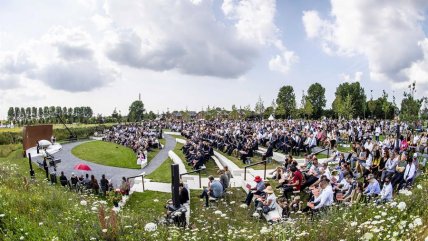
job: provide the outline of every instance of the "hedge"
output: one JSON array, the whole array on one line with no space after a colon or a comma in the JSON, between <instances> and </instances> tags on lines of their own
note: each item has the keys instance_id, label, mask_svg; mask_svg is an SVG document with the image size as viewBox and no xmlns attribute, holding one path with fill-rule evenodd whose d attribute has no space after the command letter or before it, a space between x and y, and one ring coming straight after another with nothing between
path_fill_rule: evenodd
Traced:
<instances>
[{"instance_id":1,"label":"hedge","mask_svg":"<svg viewBox=\"0 0 428 241\"><path fill-rule=\"evenodd\" d=\"M100 132L109 127L104 125L100 125L98 126L82 127L74 128L70 128L71 131L75 134L76 134L78 139L84 139L88 138L96 132ZM0 132L0 145L13 144L17 144L22 143L23 138L22 133L23 132ZM65 129L61 128L62 129L54 129L53 132L56 139L58 141L68 140L69 136L69 132Z\"/></svg>"}]
</instances>

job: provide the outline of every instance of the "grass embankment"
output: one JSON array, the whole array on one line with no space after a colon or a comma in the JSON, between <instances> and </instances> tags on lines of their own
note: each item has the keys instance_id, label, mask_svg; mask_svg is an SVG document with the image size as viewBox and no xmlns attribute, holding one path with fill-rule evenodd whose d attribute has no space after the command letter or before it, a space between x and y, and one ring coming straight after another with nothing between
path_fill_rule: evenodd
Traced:
<instances>
[{"instance_id":1,"label":"grass embankment","mask_svg":"<svg viewBox=\"0 0 428 241\"><path fill-rule=\"evenodd\" d=\"M12 152L17 150L23 147L22 146L21 144L9 144L7 145L1 145L0 152L0 158L9 156Z\"/></svg>"},{"instance_id":2,"label":"grass embankment","mask_svg":"<svg viewBox=\"0 0 428 241\"><path fill-rule=\"evenodd\" d=\"M133 216L133 212L137 211L141 213L141 217L144 222L157 222L159 219L165 212L165 204L168 199L171 199L171 193L166 193L154 191L146 191L142 193L135 192L131 195L127 202L123 211L125 216Z\"/></svg>"},{"instance_id":3,"label":"grass embankment","mask_svg":"<svg viewBox=\"0 0 428 241\"><path fill-rule=\"evenodd\" d=\"M147 191L141 194L132 194L127 206L117 215L107 210L105 214L100 207L104 206L97 197L90 195L80 195L56 185L49 185L43 180L44 174L42 170L37 168L35 181L24 180L28 175L28 161L21 157L21 150L16 150L6 158L0 158L0 237L5 241L24 240L259 240L263 241L290 240L360 240L364 237L371 240L424 240L427 235L428 212L426 208L428 177L425 173L417 179L415 186L409 194L395 194L393 203L378 206L371 204L357 204L350 207L344 206L337 206L311 221L309 217L302 214L293 214L293 221L287 221L279 224L269 225L262 219L252 218L253 208L241 208L239 201L245 199L245 193L240 189L231 189L224 199L219 201L210 208L202 208L203 202L199 198L200 192L191 190L191 220L190 229L182 229L158 225L157 231L151 232L143 230L146 224L162 217L165 200L170 199L170 194ZM87 203L80 204L84 199Z\"/></svg>"},{"instance_id":4,"label":"grass embankment","mask_svg":"<svg viewBox=\"0 0 428 241\"><path fill-rule=\"evenodd\" d=\"M81 159L103 165L110 166L128 168L139 169L142 167L136 163L137 158L135 154L132 149L113 143L109 142L99 141L92 141L83 143L77 146L72 149L72 154Z\"/></svg>"},{"instance_id":5,"label":"grass embankment","mask_svg":"<svg viewBox=\"0 0 428 241\"><path fill-rule=\"evenodd\" d=\"M169 158L163 162L157 169L145 177L147 177L147 179L151 179L152 182L158 182L167 183L171 183L171 164L173 164L173 161Z\"/></svg>"}]
</instances>

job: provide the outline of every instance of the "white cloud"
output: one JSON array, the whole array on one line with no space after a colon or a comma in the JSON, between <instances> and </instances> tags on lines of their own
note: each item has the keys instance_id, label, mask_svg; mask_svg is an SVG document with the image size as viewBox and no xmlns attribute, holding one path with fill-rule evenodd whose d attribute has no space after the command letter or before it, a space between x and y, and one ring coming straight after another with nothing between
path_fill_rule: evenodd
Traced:
<instances>
[{"instance_id":1,"label":"white cloud","mask_svg":"<svg viewBox=\"0 0 428 241\"><path fill-rule=\"evenodd\" d=\"M30 54L28 54L25 50L21 50L14 53L6 53L4 56L0 58L0 70L5 72L9 74L20 74L30 70L36 68L36 63L31 58Z\"/></svg>"},{"instance_id":2,"label":"white cloud","mask_svg":"<svg viewBox=\"0 0 428 241\"><path fill-rule=\"evenodd\" d=\"M115 79L115 73L113 71L100 68L94 61L82 60L81 61L65 62L56 62L45 67L38 72L38 77L53 89L64 90L71 92L89 91L106 85Z\"/></svg>"},{"instance_id":3,"label":"white cloud","mask_svg":"<svg viewBox=\"0 0 428 241\"><path fill-rule=\"evenodd\" d=\"M304 25L306 34L309 38L313 38L319 36L319 33L322 28L323 22L319 16L318 12L316 11L304 11L303 14L302 20Z\"/></svg>"},{"instance_id":4,"label":"white cloud","mask_svg":"<svg viewBox=\"0 0 428 241\"><path fill-rule=\"evenodd\" d=\"M269 68L272 70L284 73L287 73L290 69L290 68L293 64L298 62L298 57L293 53L295 52L287 51L285 50L281 55L277 55L269 61Z\"/></svg>"},{"instance_id":5,"label":"white cloud","mask_svg":"<svg viewBox=\"0 0 428 241\"><path fill-rule=\"evenodd\" d=\"M276 10L276 2L273 0L249 0L245 1L229 0L225 0L222 5L223 12L227 18L236 21L235 27L240 38L257 44L263 46L272 46L276 48L279 53L271 58L269 62L269 68L272 70L287 73L293 64L298 62L298 56L292 51L287 50L279 36L280 32L274 21Z\"/></svg>"},{"instance_id":6,"label":"white cloud","mask_svg":"<svg viewBox=\"0 0 428 241\"><path fill-rule=\"evenodd\" d=\"M157 71L176 70L182 73L193 75L211 76L227 78L236 78L246 73L252 66L255 59L265 47L274 46L274 43L279 41L277 28L274 22L275 10L275 1L225 1L221 7L228 21L224 20L213 12L213 5L211 1L196 1L182 0L180 1L150 1L138 2L122 1L107 2L105 14L112 20L112 25L117 27L110 32L111 38L105 43L107 56L112 60L120 64L138 68L145 68ZM289 54L282 49L279 49L280 55ZM289 63L282 60L283 64Z\"/></svg>"},{"instance_id":7,"label":"white cloud","mask_svg":"<svg viewBox=\"0 0 428 241\"><path fill-rule=\"evenodd\" d=\"M9 89L13 89L19 87L20 83L19 82L19 78L18 78L14 75L4 74L0 74L0 89L4 90Z\"/></svg>"},{"instance_id":8,"label":"white cloud","mask_svg":"<svg viewBox=\"0 0 428 241\"><path fill-rule=\"evenodd\" d=\"M348 74L344 74L344 73L340 75L340 79L344 82L360 82L362 79L363 73L359 71L357 72L355 72L354 75Z\"/></svg>"},{"instance_id":9,"label":"white cloud","mask_svg":"<svg viewBox=\"0 0 428 241\"><path fill-rule=\"evenodd\" d=\"M94 54L98 51L94 42L87 32L78 28L68 28L61 26L54 26L47 33L38 39L31 40L17 52L13 53L8 53L0 55L0 68L4 73L0 78L2 88L17 88L24 79L40 80L53 89L57 89L72 92L77 92L88 91L105 86L116 79L121 74L102 59L104 55Z\"/></svg>"},{"instance_id":10,"label":"white cloud","mask_svg":"<svg viewBox=\"0 0 428 241\"><path fill-rule=\"evenodd\" d=\"M331 0L331 20L321 19L316 11L305 11L302 18L306 33L309 38L319 38L323 49L327 53L333 53L344 56L364 55L368 61L371 80L396 82L409 81L408 69L415 63L423 59L422 47L417 44L426 37L422 27L421 22L424 18L424 11L428 5L428 1L387 1L353 0L344 1L336 0Z\"/></svg>"},{"instance_id":11,"label":"white cloud","mask_svg":"<svg viewBox=\"0 0 428 241\"><path fill-rule=\"evenodd\" d=\"M93 52L92 40L88 33L78 28L66 28L62 26L56 26L51 29L47 35L45 35L43 39L48 43L55 47L59 58L66 60L92 59Z\"/></svg>"}]
</instances>

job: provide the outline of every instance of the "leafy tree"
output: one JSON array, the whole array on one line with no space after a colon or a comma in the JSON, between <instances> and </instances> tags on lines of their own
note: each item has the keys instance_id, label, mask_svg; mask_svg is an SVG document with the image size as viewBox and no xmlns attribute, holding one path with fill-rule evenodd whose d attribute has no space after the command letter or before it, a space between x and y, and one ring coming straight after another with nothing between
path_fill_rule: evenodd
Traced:
<instances>
[{"instance_id":1,"label":"leafy tree","mask_svg":"<svg viewBox=\"0 0 428 241\"><path fill-rule=\"evenodd\" d=\"M143 118L144 111L145 111L143 102L140 100L136 100L130 105L129 109L128 120L132 122L140 122Z\"/></svg>"},{"instance_id":2,"label":"leafy tree","mask_svg":"<svg viewBox=\"0 0 428 241\"><path fill-rule=\"evenodd\" d=\"M312 116L313 112L314 112L314 108L311 102L312 101L307 100L306 99L305 104L303 108L303 113L306 117L310 118L308 117Z\"/></svg>"},{"instance_id":3,"label":"leafy tree","mask_svg":"<svg viewBox=\"0 0 428 241\"><path fill-rule=\"evenodd\" d=\"M239 118L239 114L237 109L235 105L232 105L232 109L230 113L230 118L234 120L240 119Z\"/></svg>"},{"instance_id":4,"label":"leafy tree","mask_svg":"<svg viewBox=\"0 0 428 241\"><path fill-rule=\"evenodd\" d=\"M265 110L264 103L260 96L259 97L259 98L255 106L255 110L254 108L256 115L258 115L260 117L261 117Z\"/></svg>"},{"instance_id":5,"label":"leafy tree","mask_svg":"<svg viewBox=\"0 0 428 241\"><path fill-rule=\"evenodd\" d=\"M50 116L49 109L50 108L46 106L43 108L44 118L46 121Z\"/></svg>"},{"instance_id":6,"label":"leafy tree","mask_svg":"<svg viewBox=\"0 0 428 241\"><path fill-rule=\"evenodd\" d=\"M15 123L17 121L19 121L20 117L20 108L19 107L15 107L14 116Z\"/></svg>"},{"instance_id":7,"label":"leafy tree","mask_svg":"<svg viewBox=\"0 0 428 241\"><path fill-rule=\"evenodd\" d=\"M153 111L150 111L148 114L148 119L151 120L155 120L157 116L156 115Z\"/></svg>"},{"instance_id":8,"label":"leafy tree","mask_svg":"<svg viewBox=\"0 0 428 241\"><path fill-rule=\"evenodd\" d=\"M341 104L345 103L348 98L350 98L350 102L351 102L354 109L353 110L353 116L365 116L366 102L366 96L364 90L365 89L361 87L359 82L349 83L350 82L346 82L339 85L336 90L335 96L336 96L332 106L333 110L337 113L338 113L342 112L336 108L343 106L337 103L341 103ZM335 101L337 104L335 105L334 106ZM337 99L340 98L340 100Z\"/></svg>"},{"instance_id":9,"label":"leafy tree","mask_svg":"<svg viewBox=\"0 0 428 241\"><path fill-rule=\"evenodd\" d=\"M39 107L38 110L38 116L39 120L42 120L44 116L43 108L41 107Z\"/></svg>"},{"instance_id":10,"label":"leafy tree","mask_svg":"<svg viewBox=\"0 0 428 241\"><path fill-rule=\"evenodd\" d=\"M375 112L377 103L375 100L370 100L367 102L367 106L370 113L373 118L375 116Z\"/></svg>"},{"instance_id":11,"label":"leafy tree","mask_svg":"<svg viewBox=\"0 0 428 241\"><path fill-rule=\"evenodd\" d=\"M8 118L9 122L10 121L14 120L15 116L14 108L12 107L11 106L8 110L7 114Z\"/></svg>"},{"instance_id":12,"label":"leafy tree","mask_svg":"<svg viewBox=\"0 0 428 241\"><path fill-rule=\"evenodd\" d=\"M250 105L248 105L243 108L244 114L244 118L246 119L250 117L253 113L252 113Z\"/></svg>"},{"instance_id":13,"label":"leafy tree","mask_svg":"<svg viewBox=\"0 0 428 241\"><path fill-rule=\"evenodd\" d=\"M296 102L295 97L294 90L292 86L287 85L280 88L276 101L277 107L276 111L276 115L286 118L287 118L293 115L296 108Z\"/></svg>"},{"instance_id":14,"label":"leafy tree","mask_svg":"<svg viewBox=\"0 0 428 241\"><path fill-rule=\"evenodd\" d=\"M401 106L400 116L401 120L414 121L418 119L419 112L422 105L423 99L416 99L414 96L416 92L416 82L413 82L412 84L408 86L409 90L409 92L404 92L404 98L402 99Z\"/></svg>"},{"instance_id":15,"label":"leafy tree","mask_svg":"<svg viewBox=\"0 0 428 241\"><path fill-rule=\"evenodd\" d=\"M266 108L263 114L264 118L267 119L272 115L274 114L274 108L271 106L270 106Z\"/></svg>"},{"instance_id":16,"label":"leafy tree","mask_svg":"<svg viewBox=\"0 0 428 241\"><path fill-rule=\"evenodd\" d=\"M352 99L351 95L347 95L343 100L340 95L338 96L337 96L332 105L334 111L338 116L340 118L352 119L355 113L355 107L352 101Z\"/></svg>"},{"instance_id":17,"label":"leafy tree","mask_svg":"<svg viewBox=\"0 0 428 241\"><path fill-rule=\"evenodd\" d=\"M37 119L38 114L37 111L38 109L35 107L30 108L32 109L31 112L32 118L35 122Z\"/></svg>"},{"instance_id":18,"label":"leafy tree","mask_svg":"<svg viewBox=\"0 0 428 241\"><path fill-rule=\"evenodd\" d=\"M313 83L308 89L306 99L310 102L313 108L313 115L312 117L316 118L320 118L322 114L323 110L326 104L325 91L325 89L321 84L317 83Z\"/></svg>"}]
</instances>

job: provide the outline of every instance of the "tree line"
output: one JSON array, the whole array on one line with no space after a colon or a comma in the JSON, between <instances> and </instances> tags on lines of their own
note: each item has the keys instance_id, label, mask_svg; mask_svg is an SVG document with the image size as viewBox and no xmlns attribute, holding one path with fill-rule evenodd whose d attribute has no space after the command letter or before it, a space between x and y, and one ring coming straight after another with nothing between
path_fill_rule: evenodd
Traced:
<instances>
[{"instance_id":1,"label":"tree line","mask_svg":"<svg viewBox=\"0 0 428 241\"><path fill-rule=\"evenodd\" d=\"M44 107L9 107L7 114L8 121L12 122L18 125L35 124L50 123L54 124L56 123L60 123L59 116L66 123L72 123L76 122L81 123L93 123L93 112L92 108L88 106L77 107L71 108L72 107L49 106L51 107L46 106Z\"/></svg>"},{"instance_id":2,"label":"tree line","mask_svg":"<svg viewBox=\"0 0 428 241\"><path fill-rule=\"evenodd\" d=\"M281 87L278 93L275 104L269 111L278 118L306 118L317 119L323 116L335 118L341 118L350 119L360 117L360 118L383 119L391 119L398 115L403 120L413 121L419 119L427 119L428 115L428 102L426 96L419 99L415 97L416 89L416 84L415 82L408 86L408 90L403 93L403 98L401 102L401 108L398 108L394 95L391 102L388 95L384 89L382 95L375 100L372 95L368 101L364 88L357 82L352 83L346 82L341 84L337 87L331 109L325 109L326 105L325 89L321 84L317 83L310 85L306 93L303 92L302 99L299 107L297 107L295 94L292 86L288 85Z\"/></svg>"}]
</instances>

